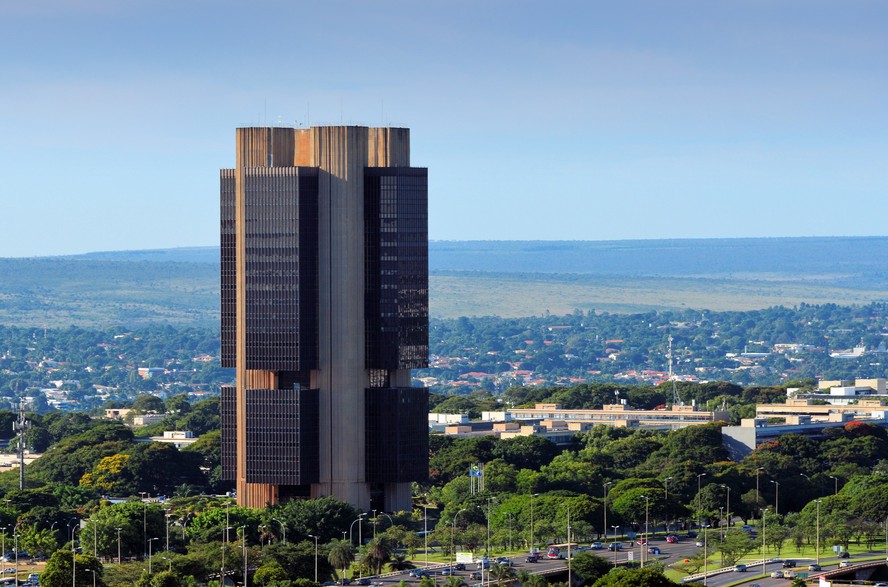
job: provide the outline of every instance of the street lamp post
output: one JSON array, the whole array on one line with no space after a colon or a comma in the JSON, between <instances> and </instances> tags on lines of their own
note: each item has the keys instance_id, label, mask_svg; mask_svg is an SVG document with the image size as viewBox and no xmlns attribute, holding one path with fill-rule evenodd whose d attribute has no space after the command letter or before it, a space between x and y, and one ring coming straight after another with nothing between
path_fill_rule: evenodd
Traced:
<instances>
[{"instance_id":1,"label":"street lamp post","mask_svg":"<svg viewBox=\"0 0 888 587\"><path fill-rule=\"evenodd\" d=\"M708 523L706 526L701 528L704 534L704 565L703 584L705 587L708 583L708 532L707 530L709 526Z\"/></svg>"},{"instance_id":2,"label":"street lamp post","mask_svg":"<svg viewBox=\"0 0 888 587\"><path fill-rule=\"evenodd\" d=\"M761 509L762 519L762 572L763 576L766 576L766 554L765 556L766 540L765 536L766 532L766 514L767 508Z\"/></svg>"},{"instance_id":3,"label":"street lamp post","mask_svg":"<svg viewBox=\"0 0 888 587\"><path fill-rule=\"evenodd\" d=\"M308 535L309 537L314 539L315 543L314 564L314 580L316 584L318 581L318 536L314 535Z\"/></svg>"},{"instance_id":4,"label":"street lamp post","mask_svg":"<svg viewBox=\"0 0 888 587\"><path fill-rule=\"evenodd\" d=\"M119 566L122 562L121 553L121 534L122 528L117 526L116 530L117 534L118 552L118 564Z\"/></svg>"},{"instance_id":5,"label":"street lamp post","mask_svg":"<svg viewBox=\"0 0 888 587\"><path fill-rule=\"evenodd\" d=\"M819 566L820 558L820 507L821 499L817 499L816 502L816 562Z\"/></svg>"},{"instance_id":6,"label":"street lamp post","mask_svg":"<svg viewBox=\"0 0 888 587\"><path fill-rule=\"evenodd\" d=\"M834 480L834 495L837 495L838 491L838 478L839 477L830 475L829 477Z\"/></svg>"},{"instance_id":7,"label":"street lamp post","mask_svg":"<svg viewBox=\"0 0 888 587\"><path fill-rule=\"evenodd\" d=\"M93 578L93 587L96 587L96 572L92 569L85 569L86 571L91 573Z\"/></svg>"},{"instance_id":8,"label":"street lamp post","mask_svg":"<svg viewBox=\"0 0 888 587\"><path fill-rule=\"evenodd\" d=\"M276 521L280 524L282 531L282 540L285 545L287 541L286 538L286 527L284 523L283 522L276 518L270 518L275 521Z\"/></svg>"},{"instance_id":9,"label":"street lamp post","mask_svg":"<svg viewBox=\"0 0 888 587\"><path fill-rule=\"evenodd\" d=\"M159 540L159 537L155 537L148 540L149 569L149 575L153 574L152 573L152 545L153 541L158 540Z\"/></svg>"},{"instance_id":10,"label":"street lamp post","mask_svg":"<svg viewBox=\"0 0 888 587\"><path fill-rule=\"evenodd\" d=\"M360 522L362 519L366 514L367 513L361 513L358 518L351 523L348 534L349 534L349 541L353 543L353 530L354 524ZM359 539L360 541L360 536Z\"/></svg>"},{"instance_id":11,"label":"street lamp post","mask_svg":"<svg viewBox=\"0 0 888 587\"><path fill-rule=\"evenodd\" d=\"M775 514L779 514L779 482L775 480L771 480L770 482L775 485Z\"/></svg>"},{"instance_id":12,"label":"street lamp post","mask_svg":"<svg viewBox=\"0 0 888 587\"><path fill-rule=\"evenodd\" d=\"M757 467L756 472L756 504L758 504L760 499L759 480L759 475L761 471L765 471L763 467Z\"/></svg>"},{"instance_id":13,"label":"street lamp post","mask_svg":"<svg viewBox=\"0 0 888 587\"><path fill-rule=\"evenodd\" d=\"M571 561L572 563L571 548L571 536L570 513L570 507L568 504L567 509L567 558L568 580L567 585L570 587L572 586L572 568Z\"/></svg>"},{"instance_id":14,"label":"street lamp post","mask_svg":"<svg viewBox=\"0 0 888 587\"><path fill-rule=\"evenodd\" d=\"M726 502L727 526L731 525L730 499L731 488L728 486L723 484L720 486L726 490Z\"/></svg>"},{"instance_id":15,"label":"street lamp post","mask_svg":"<svg viewBox=\"0 0 888 587\"><path fill-rule=\"evenodd\" d=\"M705 472L697 475L698 483L697 503L698 523L698 527L702 528L702 522L701 499L701 478L707 475Z\"/></svg>"},{"instance_id":16,"label":"street lamp post","mask_svg":"<svg viewBox=\"0 0 888 587\"><path fill-rule=\"evenodd\" d=\"M454 516L452 523L451 542L451 554L450 571L451 577L453 572L453 564L455 556L454 544L455 544L454 540L456 523L458 517L460 513L461 513L467 510L464 508L457 512Z\"/></svg>"},{"instance_id":17,"label":"street lamp post","mask_svg":"<svg viewBox=\"0 0 888 587\"><path fill-rule=\"evenodd\" d=\"M428 508L428 504L424 502L423 506L424 512L424 541L425 563L425 567L427 570L429 566L428 549L428 516L427 512Z\"/></svg>"},{"instance_id":18,"label":"street lamp post","mask_svg":"<svg viewBox=\"0 0 888 587\"><path fill-rule=\"evenodd\" d=\"M722 540L724 540L725 534L725 528L722 522L724 514L724 507L722 506L718 508L720 509L719 520L720 534L722 538Z\"/></svg>"},{"instance_id":19,"label":"street lamp post","mask_svg":"<svg viewBox=\"0 0 888 587\"><path fill-rule=\"evenodd\" d=\"M613 550L614 554L614 566L616 569L617 563L617 543L616 545L617 530L619 527L619 525L614 525L610 527L613 528L614 532L614 546Z\"/></svg>"},{"instance_id":20,"label":"street lamp post","mask_svg":"<svg viewBox=\"0 0 888 587\"><path fill-rule=\"evenodd\" d=\"M4 561L6 556L5 541L5 532L7 528L6 526L2 526L4 527L0 528L0 532L2 532L2 546L0 546L1 549L2 547L2 554L0 554L3 557Z\"/></svg>"},{"instance_id":21,"label":"street lamp post","mask_svg":"<svg viewBox=\"0 0 888 587\"><path fill-rule=\"evenodd\" d=\"M242 542L243 564L243 586L248 587L248 560L246 544L246 526L240 526Z\"/></svg>"},{"instance_id":22,"label":"street lamp post","mask_svg":"<svg viewBox=\"0 0 888 587\"><path fill-rule=\"evenodd\" d=\"M534 545L534 500L533 498L539 494L532 493L530 497L530 539L529 550L531 555L535 554Z\"/></svg>"},{"instance_id":23,"label":"street lamp post","mask_svg":"<svg viewBox=\"0 0 888 587\"><path fill-rule=\"evenodd\" d=\"M76 531L79 528L75 525L72 530L71 534L72 552L72 587L76 587L76 543L75 539ZM18 563L18 549L16 543L16 585L18 585L17 577L18 577L17 567Z\"/></svg>"},{"instance_id":24,"label":"street lamp post","mask_svg":"<svg viewBox=\"0 0 888 587\"><path fill-rule=\"evenodd\" d=\"M608 487L614 483L612 482L607 482L603 484L604 492L604 536L606 544L608 541L607 528L608 530L607 517L607 507L608 491Z\"/></svg>"},{"instance_id":25,"label":"street lamp post","mask_svg":"<svg viewBox=\"0 0 888 587\"><path fill-rule=\"evenodd\" d=\"M674 478L670 476L664 479L664 496L667 520L666 521L666 532L669 532L671 523L671 520L669 514L668 489L668 482Z\"/></svg>"},{"instance_id":26,"label":"street lamp post","mask_svg":"<svg viewBox=\"0 0 888 587\"><path fill-rule=\"evenodd\" d=\"M642 542L641 549L641 568L644 568L645 564L645 555L648 543L648 529L649 511L649 507L650 497L642 495L641 497L645 500L645 519L644 538Z\"/></svg>"}]
</instances>

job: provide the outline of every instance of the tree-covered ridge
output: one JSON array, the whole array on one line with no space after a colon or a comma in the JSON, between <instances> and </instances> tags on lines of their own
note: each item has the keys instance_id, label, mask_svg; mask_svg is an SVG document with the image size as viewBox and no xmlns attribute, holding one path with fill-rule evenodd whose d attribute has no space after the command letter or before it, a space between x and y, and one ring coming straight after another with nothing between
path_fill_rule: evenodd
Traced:
<instances>
[{"instance_id":1,"label":"tree-covered ridge","mask_svg":"<svg viewBox=\"0 0 888 587\"><path fill-rule=\"evenodd\" d=\"M885 352L888 333L888 303L874 303L863 306L807 305L744 312L664 311L625 315L576 311L572 315L517 318L488 317L430 321L431 366L418 372L435 391L452 393L480 387L500 391L515 385L562 385L586 381L655 382L665 380L668 368L668 338L673 337L674 372L682 379L729 381L743 385L774 385L788 379L811 378L848 379L886 376L888 369L879 358ZM864 345L868 352L857 358L835 358L830 353L847 350ZM746 351L763 356L742 356Z\"/></svg>"}]
</instances>

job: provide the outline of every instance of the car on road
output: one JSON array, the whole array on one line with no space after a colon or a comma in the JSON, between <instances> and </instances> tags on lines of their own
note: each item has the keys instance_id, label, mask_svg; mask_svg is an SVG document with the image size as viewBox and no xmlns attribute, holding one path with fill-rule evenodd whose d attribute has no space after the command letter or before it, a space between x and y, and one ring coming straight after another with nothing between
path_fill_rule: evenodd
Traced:
<instances>
[{"instance_id":1,"label":"car on road","mask_svg":"<svg viewBox=\"0 0 888 587\"><path fill-rule=\"evenodd\" d=\"M747 568L748 567L744 564L739 564L735 565L734 570L736 572L746 572Z\"/></svg>"},{"instance_id":2,"label":"car on road","mask_svg":"<svg viewBox=\"0 0 888 587\"><path fill-rule=\"evenodd\" d=\"M599 550L604 548L603 544L600 542L596 541L591 544L591 549L595 550Z\"/></svg>"},{"instance_id":3,"label":"car on road","mask_svg":"<svg viewBox=\"0 0 888 587\"><path fill-rule=\"evenodd\" d=\"M481 580L483 575L479 572L472 572L469 577L473 580Z\"/></svg>"},{"instance_id":4,"label":"car on road","mask_svg":"<svg viewBox=\"0 0 888 587\"><path fill-rule=\"evenodd\" d=\"M346 577L339 579L336 583L336 585L345 586L347 586L351 584L351 579Z\"/></svg>"},{"instance_id":5,"label":"car on road","mask_svg":"<svg viewBox=\"0 0 888 587\"><path fill-rule=\"evenodd\" d=\"M659 547L653 546L649 546L648 549L648 553L656 555L660 555L661 551Z\"/></svg>"},{"instance_id":6,"label":"car on road","mask_svg":"<svg viewBox=\"0 0 888 587\"><path fill-rule=\"evenodd\" d=\"M618 542L612 542L607 548L611 551L620 551L622 548L622 544Z\"/></svg>"},{"instance_id":7,"label":"car on road","mask_svg":"<svg viewBox=\"0 0 888 587\"><path fill-rule=\"evenodd\" d=\"M525 558L525 562L530 563L536 563L540 560L538 555L530 555Z\"/></svg>"},{"instance_id":8,"label":"car on road","mask_svg":"<svg viewBox=\"0 0 888 587\"><path fill-rule=\"evenodd\" d=\"M843 551L838 554L838 558L846 559L850 556L848 552L843 550Z\"/></svg>"},{"instance_id":9,"label":"car on road","mask_svg":"<svg viewBox=\"0 0 888 587\"><path fill-rule=\"evenodd\" d=\"M420 578L424 577L429 576L429 572L423 569L413 569L409 571L409 576L417 578Z\"/></svg>"},{"instance_id":10,"label":"car on road","mask_svg":"<svg viewBox=\"0 0 888 587\"><path fill-rule=\"evenodd\" d=\"M773 571L769 574L771 578L783 578L783 571Z\"/></svg>"},{"instance_id":11,"label":"car on road","mask_svg":"<svg viewBox=\"0 0 888 587\"><path fill-rule=\"evenodd\" d=\"M648 542L646 538L641 538L636 541L636 544L640 545L644 545Z\"/></svg>"},{"instance_id":12,"label":"car on road","mask_svg":"<svg viewBox=\"0 0 888 587\"><path fill-rule=\"evenodd\" d=\"M853 563L850 561L845 560L847 561L842 561L839 563L839 567L844 568L846 568L852 566Z\"/></svg>"},{"instance_id":13,"label":"car on road","mask_svg":"<svg viewBox=\"0 0 888 587\"><path fill-rule=\"evenodd\" d=\"M668 535L666 538L666 542L672 544L677 543L679 538L675 535Z\"/></svg>"},{"instance_id":14,"label":"car on road","mask_svg":"<svg viewBox=\"0 0 888 587\"><path fill-rule=\"evenodd\" d=\"M441 570L440 574L442 575L440 576L450 576L456 571L454 570L453 570L449 567L445 567L445 568Z\"/></svg>"},{"instance_id":15,"label":"car on road","mask_svg":"<svg viewBox=\"0 0 888 587\"><path fill-rule=\"evenodd\" d=\"M816 563L811 563L813 564L808 565L808 570L811 571L820 571L822 566Z\"/></svg>"},{"instance_id":16,"label":"car on road","mask_svg":"<svg viewBox=\"0 0 888 587\"><path fill-rule=\"evenodd\" d=\"M782 566L784 568L795 568L796 566L796 561L792 560L787 560L783 561Z\"/></svg>"},{"instance_id":17,"label":"car on road","mask_svg":"<svg viewBox=\"0 0 888 587\"><path fill-rule=\"evenodd\" d=\"M16 569L13 567L6 567L8 568L4 568L2 572L4 574L12 574L16 573Z\"/></svg>"},{"instance_id":18,"label":"car on road","mask_svg":"<svg viewBox=\"0 0 888 587\"><path fill-rule=\"evenodd\" d=\"M460 571L464 571L465 569L466 568L464 563L456 563L458 564L454 565L455 570Z\"/></svg>"},{"instance_id":19,"label":"car on road","mask_svg":"<svg viewBox=\"0 0 888 587\"><path fill-rule=\"evenodd\" d=\"M704 547L704 543L705 542L697 540L695 544L696 547Z\"/></svg>"},{"instance_id":20,"label":"car on road","mask_svg":"<svg viewBox=\"0 0 888 587\"><path fill-rule=\"evenodd\" d=\"M479 561L476 566L476 569L479 570L485 569L489 569L491 563L489 559L485 558Z\"/></svg>"},{"instance_id":21,"label":"car on road","mask_svg":"<svg viewBox=\"0 0 888 587\"><path fill-rule=\"evenodd\" d=\"M359 585L366 586L371 585L372 581L368 578L360 578L358 582Z\"/></svg>"}]
</instances>

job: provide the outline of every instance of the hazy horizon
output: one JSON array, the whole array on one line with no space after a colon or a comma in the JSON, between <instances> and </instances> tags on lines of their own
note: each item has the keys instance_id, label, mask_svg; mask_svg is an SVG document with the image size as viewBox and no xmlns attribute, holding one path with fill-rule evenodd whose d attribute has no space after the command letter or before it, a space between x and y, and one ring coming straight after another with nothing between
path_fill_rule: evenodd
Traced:
<instances>
[{"instance_id":1,"label":"hazy horizon","mask_svg":"<svg viewBox=\"0 0 888 587\"><path fill-rule=\"evenodd\" d=\"M324 3L239 2L221 0L212 7L182 2L122 3L105 0L49 0L40 3L0 2L0 63L4 72L3 107L0 111L0 173L4 178L0 255L16 257L211 245L218 235L219 169L234 165L234 134L237 126L345 124L410 127L412 164L429 168L429 237L434 240L592 240L798 236L882 235L888 204L888 109L883 108L888 82L883 56L888 53L888 4L879 1L687 0L599 4L573 0L553 4L502 0L438 2L332 0Z\"/></svg>"}]
</instances>

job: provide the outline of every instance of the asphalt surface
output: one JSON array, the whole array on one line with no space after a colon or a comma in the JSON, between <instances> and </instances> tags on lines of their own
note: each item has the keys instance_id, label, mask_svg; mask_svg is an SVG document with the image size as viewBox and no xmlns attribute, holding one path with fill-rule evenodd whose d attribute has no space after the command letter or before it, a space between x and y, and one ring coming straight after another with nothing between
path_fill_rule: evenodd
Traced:
<instances>
[{"instance_id":1,"label":"asphalt surface","mask_svg":"<svg viewBox=\"0 0 888 587\"><path fill-rule=\"evenodd\" d=\"M689 557L700 549L693 538L683 538L677 543L669 544L663 538L651 539L649 546L658 547L661 551L660 555L647 554L647 546L642 547L634 543L628 548L630 542L622 542L624 548L616 553L606 549L594 550L586 550L617 564L623 564L630 559L640 563L642 550L644 549L645 562L657 560L665 566ZM761 578L761 565L756 565L741 573L732 571L707 577L705 584L714 587L721 587L747 578L747 583L756 583L763 587L784 587L790 583L789 579L767 577ZM534 573L543 573L559 570L566 570L568 561L542 558L536 563L525 563L525 555L510 556L515 571L524 569ZM419 583L419 578L410 577L406 571L400 574L386 577L371 577L372 583L381 585L390 584L397 584L402 580L412 583ZM475 585L482 582L476 578L472 579L470 574L480 572L474 564L467 564L464 571L453 570L453 576L461 577L468 585ZM813 577L817 572L809 572L807 568L814 560L786 556L785 558L797 561L796 572L807 572ZM432 563L429 568L430 574L440 580L446 580L447 576L440 573L448 566ZM832 570L838 567L840 559L821 557L822 571ZM782 569L782 562L771 562L766 565L766 574ZM872 554L851 556L852 563L855 559L871 558ZM423 561L413 560L418 568L424 568ZM483 576L485 585L488 580L486 569ZM703 585L703 580L689 585Z\"/></svg>"}]
</instances>

